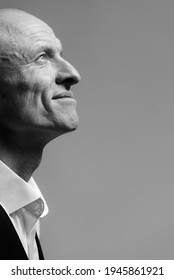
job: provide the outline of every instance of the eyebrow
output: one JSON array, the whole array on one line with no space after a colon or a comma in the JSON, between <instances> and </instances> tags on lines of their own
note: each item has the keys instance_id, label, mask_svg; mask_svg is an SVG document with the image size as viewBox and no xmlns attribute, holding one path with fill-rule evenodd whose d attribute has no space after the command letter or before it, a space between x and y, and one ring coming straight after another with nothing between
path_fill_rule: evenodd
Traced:
<instances>
[{"instance_id":1,"label":"eyebrow","mask_svg":"<svg viewBox=\"0 0 174 280\"><path fill-rule=\"evenodd\" d=\"M51 55L54 55L56 52L57 51L59 52L60 56L63 56L63 54L62 46L61 46L59 51L59 48L54 48L48 45L43 45L41 46L40 46L33 51L35 55L36 54L42 51L44 51Z\"/></svg>"}]
</instances>

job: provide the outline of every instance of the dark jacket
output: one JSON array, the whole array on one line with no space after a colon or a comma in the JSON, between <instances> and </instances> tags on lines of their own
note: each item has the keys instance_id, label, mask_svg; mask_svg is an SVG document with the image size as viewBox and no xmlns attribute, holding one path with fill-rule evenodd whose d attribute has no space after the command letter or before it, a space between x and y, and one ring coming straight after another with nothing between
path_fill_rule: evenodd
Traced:
<instances>
[{"instance_id":1,"label":"dark jacket","mask_svg":"<svg viewBox=\"0 0 174 280\"><path fill-rule=\"evenodd\" d=\"M28 260L28 257L23 246L17 233L9 217L2 206L1 204L0 207L0 260ZM41 247L38 237L36 233L36 242L38 249L39 255L39 259L42 260L44 259L43 253Z\"/></svg>"}]
</instances>

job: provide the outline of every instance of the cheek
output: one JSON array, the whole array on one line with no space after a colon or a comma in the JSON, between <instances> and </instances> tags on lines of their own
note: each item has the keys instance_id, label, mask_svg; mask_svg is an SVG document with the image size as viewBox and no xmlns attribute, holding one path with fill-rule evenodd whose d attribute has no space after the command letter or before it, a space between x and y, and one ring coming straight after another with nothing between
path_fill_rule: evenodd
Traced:
<instances>
[{"instance_id":1,"label":"cheek","mask_svg":"<svg viewBox=\"0 0 174 280\"><path fill-rule=\"evenodd\" d=\"M55 89L55 85L54 78L53 80L50 74L49 76L49 72L45 73L44 72L46 71L38 71L37 74L33 80L33 85L32 83L31 91L33 95L33 99L39 103L45 111L46 112L50 113L51 109L52 96L53 96Z\"/></svg>"},{"instance_id":2,"label":"cheek","mask_svg":"<svg viewBox=\"0 0 174 280\"><path fill-rule=\"evenodd\" d=\"M14 91L20 91L20 87L21 88L23 83L22 80L22 76L20 71L18 70L20 69L8 68L4 69L3 67L0 67L0 74L1 72L0 79L0 90L1 96L2 98L6 98L7 95L13 94Z\"/></svg>"},{"instance_id":3,"label":"cheek","mask_svg":"<svg viewBox=\"0 0 174 280\"><path fill-rule=\"evenodd\" d=\"M22 100L19 100L23 98L19 98L24 94L22 93L28 90L28 86L24 83L22 75L19 69L17 67L14 71L14 68L7 68L7 69L1 72L0 79L0 113L4 115L5 116L10 115L8 116L12 115L12 111L15 116L18 114L18 108ZM0 72L2 70L1 66L0 68Z\"/></svg>"},{"instance_id":4,"label":"cheek","mask_svg":"<svg viewBox=\"0 0 174 280\"><path fill-rule=\"evenodd\" d=\"M0 94L0 113L12 119L15 114L15 118L19 117L23 115L27 117L32 116L32 113L35 118L37 113L47 116L51 113L51 107L52 95L54 91L54 79L52 79L53 75L50 75L49 69L29 69L25 69L7 72L0 76L0 83L1 87Z\"/></svg>"},{"instance_id":5,"label":"cheek","mask_svg":"<svg viewBox=\"0 0 174 280\"><path fill-rule=\"evenodd\" d=\"M50 73L49 69L45 68L34 68L34 69L27 71L25 76L24 77L24 83L28 89L26 90L33 93L34 95L39 96L39 95L42 96L42 95L46 96L53 88L53 84L54 80L53 81L52 76Z\"/></svg>"}]
</instances>

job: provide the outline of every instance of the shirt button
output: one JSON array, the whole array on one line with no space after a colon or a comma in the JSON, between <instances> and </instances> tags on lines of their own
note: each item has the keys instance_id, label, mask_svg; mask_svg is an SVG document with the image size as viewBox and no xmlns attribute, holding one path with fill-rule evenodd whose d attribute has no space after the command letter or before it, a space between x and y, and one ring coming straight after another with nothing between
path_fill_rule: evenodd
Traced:
<instances>
[{"instance_id":1,"label":"shirt button","mask_svg":"<svg viewBox=\"0 0 174 280\"><path fill-rule=\"evenodd\" d=\"M36 201L34 201L26 206L25 207L27 210L37 217L40 217L42 214L44 210L44 203L42 199L41 198L37 199Z\"/></svg>"}]
</instances>

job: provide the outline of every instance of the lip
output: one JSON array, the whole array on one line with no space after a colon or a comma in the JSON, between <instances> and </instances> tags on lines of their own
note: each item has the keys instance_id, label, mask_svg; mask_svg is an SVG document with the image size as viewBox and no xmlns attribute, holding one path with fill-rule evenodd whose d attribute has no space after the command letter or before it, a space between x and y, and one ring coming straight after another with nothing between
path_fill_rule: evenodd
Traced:
<instances>
[{"instance_id":1,"label":"lip","mask_svg":"<svg viewBox=\"0 0 174 280\"><path fill-rule=\"evenodd\" d=\"M64 91L66 92L62 92L57 94L52 97L53 100L67 98L74 98L73 92L71 91Z\"/></svg>"}]
</instances>

